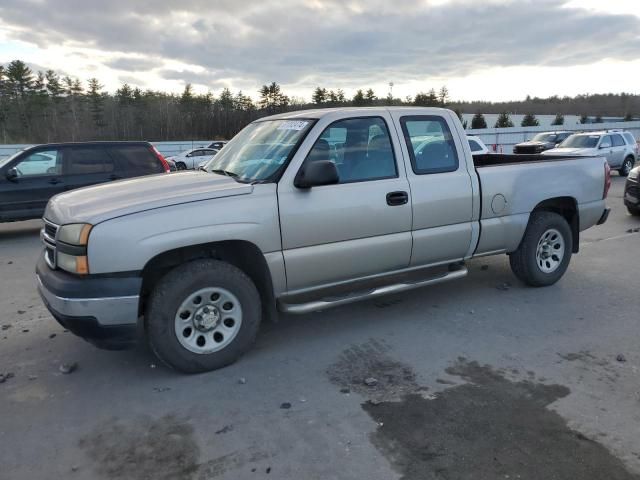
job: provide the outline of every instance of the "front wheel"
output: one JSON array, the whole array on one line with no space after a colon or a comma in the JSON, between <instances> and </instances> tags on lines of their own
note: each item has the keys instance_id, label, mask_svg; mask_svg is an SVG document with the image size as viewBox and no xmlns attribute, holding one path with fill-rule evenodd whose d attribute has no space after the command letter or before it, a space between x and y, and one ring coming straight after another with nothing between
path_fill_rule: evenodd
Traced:
<instances>
[{"instance_id":1,"label":"front wheel","mask_svg":"<svg viewBox=\"0 0 640 480\"><path fill-rule=\"evenodd\" d=\"M186 170L187 168L185 163L183 162L176 162L176 169L179 171Z\"/></svg>"},{"instance_id":2,"label":"front wheel","mask_svg":"<svg viewBox=\"0 0 640 480\"><path fill-rule=\"evenodd\" d=\"M243 271L228 263L210 259L203 259L190 262L174 269L161 279L151 294L149 306L145 315L148 339L154 353L168 366L186 373L194 373L214 370L231 364L250 348L256 337L261 319L261 303L259 293L251 280Z\"/></svg>"},{"instance_id":3,"label":"front wheel","mask_svg":"<svg viewBox=\"0 0 640 480\"><path fill-rule=\"evenodd\" d=\"M630 214L634 216L640 216L640 207L635 207L627 205L627 209L629 213Z\"/></svg>"},{"instance_id":4,"label":"front wheel","mask_svg":"<svg viewBox=\"0 0 640 480\"><path fill-rule=\"evenodd\" d=\"M572 252L572 232L565 218L558 214L551 212L533 212L519 248L510 255L510 266L516 277L528 285L537 287L551 285L557 282L563 275L568 267Z\"/></svg>"},{"instance_id":5,"label":"front wheel","mask_svg":"<svg viewBox=\"0 0 640 480\"><path fill-rule=\"evenodd\" d=\"M629 156L624 161L621 167L618 171L620 175L624 177L628 176L629 173L633 167L634 163L633 157Z\"/></svg>"}]
</instances>

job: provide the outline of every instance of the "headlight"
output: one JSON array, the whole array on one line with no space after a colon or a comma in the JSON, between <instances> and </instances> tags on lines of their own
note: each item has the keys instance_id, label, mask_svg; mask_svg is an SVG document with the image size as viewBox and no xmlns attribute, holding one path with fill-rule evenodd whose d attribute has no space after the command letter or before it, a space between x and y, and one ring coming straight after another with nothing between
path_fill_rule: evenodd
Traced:
<instances>
[{"instance_id":1,"label":"headlight","mask_svg":"<svg viewBox=\"0 0 640 480\"><path fill-rule=\"evenodd\" d=\"M73 245L82 246L87 246L89 235L93 225L80 223L78 224L73 224L63 225L59 230L57 238L58 241Z\"/></svg>"},{"instance_id":2,"label":"headlight","mask_svg":"<svg viewBox=\"0 0 640 480\"><path fill-rule=\"evenodd\" d=\"M640 175L640 165L639 167L633 168L629 173L628 178L632 180L638 180L638 178Z\"/></svg>"},{"instance_id":3,"label":"headlight","mask_svg":"<svg viewBox=\"0 0 640 480\"><path fill-rule=\"evenodd\" d=\"M60 268L69 272L84 275L89 274L87 256L77 256L57 251L57 264Z\"/></svg>"},{"instance_id":4,"label":"headlight","mask_svg":"<svg viewBox=\"0 0 640 480\"><path fill-rule=\"evenodd\" d=\"M81 223L79 224L68 224L60 227L57 234L56 249L56 262L57 266L66 271L73 273L84 275L89 273L87 254L87 245L92 226L93 225Z\"/></svg>"}]
</instances>

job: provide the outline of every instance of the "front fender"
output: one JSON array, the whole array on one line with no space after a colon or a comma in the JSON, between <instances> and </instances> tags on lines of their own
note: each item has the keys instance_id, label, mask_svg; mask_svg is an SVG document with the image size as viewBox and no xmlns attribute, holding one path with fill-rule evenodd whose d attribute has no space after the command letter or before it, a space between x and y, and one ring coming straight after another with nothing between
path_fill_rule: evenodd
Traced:
<instances>
[{"instance_id":1,"label":"front fender","mask_svg":"<svg viewBox=\"0 0 640 480\"><path fill-rule=\"evenodd\" d=\"M253 194L195 202L155 209L111 219L94 226L90 235L88 247L89 270L91 274L140 271L149 260L163 252L189 246L225 240L243 240L253 243L264 253L279 251L281 247L275 184L256 185Z\"/></svg>"}]
</instances>

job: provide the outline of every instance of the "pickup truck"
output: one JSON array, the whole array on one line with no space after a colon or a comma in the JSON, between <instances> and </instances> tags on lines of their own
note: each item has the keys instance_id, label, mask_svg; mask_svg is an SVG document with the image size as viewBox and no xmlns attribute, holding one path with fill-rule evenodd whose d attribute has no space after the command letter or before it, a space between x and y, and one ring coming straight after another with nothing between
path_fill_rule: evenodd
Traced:
<instances>
[{"instance_id":1,"label":"pickup truck","mask_svg":"<svg viewBox=\"0 0 640 480\"><path fill-rule=\"evenodd\" d=\"M439 108L390 108L374 107L297 111L264 118L247 125L203 170L125 180L60 194L47 203L42 233L45 249L36 267L38 291L53 316L66 328L102 348L130 347L143 334L162 362L182 372L209 371L232 363L251 347L263 319L277 319L278 312L305 313L459 278L467 274L465 260L485 255L508 254L514 275L533 287L553 285L564 275L573 252L578 252L580 231L605 221L609 211L605 204L611 176L605 159L527 155L472 155L464 130L455 113Z\"/></svg>"}]
</instances>

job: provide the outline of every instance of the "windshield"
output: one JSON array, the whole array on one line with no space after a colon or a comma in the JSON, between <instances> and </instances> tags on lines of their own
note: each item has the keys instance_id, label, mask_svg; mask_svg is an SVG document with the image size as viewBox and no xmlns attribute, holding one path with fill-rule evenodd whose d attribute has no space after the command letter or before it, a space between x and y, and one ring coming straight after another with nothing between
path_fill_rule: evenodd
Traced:
<instances>
[{"instance_id":1,"label":"windshield","mask_svg":"<svg viewBox=\"0 0 640 480\"><path fill-rule=\"evenodd\" d=\"M572 135L559 145L562 148L596 148L597 144L600 137L597 135Z\"/></svg>"},{"instance_id":2,"label":"windshield","mask_svg":"<svg viewBox=\"0 0 640 480\"><path fill-rule=\"evenodd\" d=\"M532 141L541 142L548 142L550 143L555 142L556 138L557 138L557 134L543 133L542 133L535 135L532 139Z\"/></svg>"},{"instance_id":3,"label":"windshield","mask_svg":"<svg viewBox=\"0 0 640 480\"><path fill-rule=\"evenodd\" d=\"M203 169L209 172L226 174L239 181L251 183L269 181L277 176L313 124L313 120L270 120L251 123L230 141Z\"/></svg>"}]
</instances>

